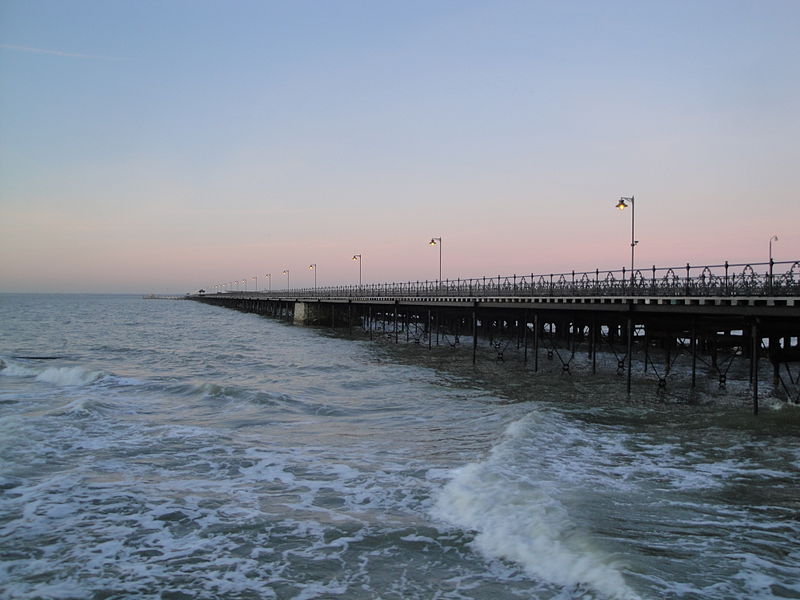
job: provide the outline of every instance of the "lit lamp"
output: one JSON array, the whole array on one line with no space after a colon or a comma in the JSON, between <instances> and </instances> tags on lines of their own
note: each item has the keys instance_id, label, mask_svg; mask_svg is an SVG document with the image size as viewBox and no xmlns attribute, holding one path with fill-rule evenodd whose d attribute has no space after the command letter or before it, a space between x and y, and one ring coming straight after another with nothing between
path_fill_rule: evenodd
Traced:
<instances>
[{"instance_id":1,"label":"lit lamp","mask_svg":"<svg viewBox=\"0 0 800 600\"><path fill-rule=\"evenodd\" d=\"M317 285L317 266L315 262L314 264L310 264L308 267L309 270L313 270L314 272L314 289L316 293Z\"/></svg>"},{"instance_id":2,"label":"lit lamp","mask_svg":"<svg viewBox=\"0 0 800 600\"><path fill-rule=\"evenodd\" d=\"M362 255L360 254L354 254L352 258L353 261L357 261L359 265L359 289L361 289L362 283Z\"/></svg>"},{"instance_id":3,"label":"lit lamp","mask_svg":"<svg viewBox=\"0 0 800 600\"><path fill-rule=\"evenodd\" d=\"M630 202L631 212L631 265L630 269L631 275L631 285L633 286L635 282L634 269L635 248L638 242L635 238L635 207L634 196L629 197L621 197L615 207L621 211L625 210L629 205L625 203Z\"/></svg>"},{"instance_id":4,"label":"lit lamp","mask_svg":"<svg viewBox=\"0 0 800 600\"><path fill-rule=\"evenodd\" d=\"M439 283L441 286L442 276L442 237L432 237L429 243L430 246L437 246L438 244L439 250Z\"/></svg>"},{"instance_id":5,"label":"lit lamp","mask_svg":"<svg viewBox=\"0 0 800 600\"><path fill-rule=\"evenodd\" d=\"M290 270L286 269L282 271L283 276L284 275L286 275L287 279L287 293L289 290L289 271Z\"/></svg>"}]
</instances>

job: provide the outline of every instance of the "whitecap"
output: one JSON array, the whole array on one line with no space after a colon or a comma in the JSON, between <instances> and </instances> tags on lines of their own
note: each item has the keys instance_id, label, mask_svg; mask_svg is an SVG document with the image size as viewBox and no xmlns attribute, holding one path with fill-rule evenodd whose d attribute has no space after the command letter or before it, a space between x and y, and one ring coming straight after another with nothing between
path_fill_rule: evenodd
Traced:
<instances>
[{"instance_id":1,"label":"whitecap","mask_svg":"<svg viewBox=\"0 0 800 600\"><path fill-rule=\"evenodd\" d=\"M589 533L578 528L570 517L569 508L554 481L540 480L509 467L518 455L518 438L528 435L528 428L536 417L530 415L508 427L504 440L494 447L486 460L468 464L452 472L452 478L443 488L432 511L434 517L475 533L473 546L487 558L508 560L520 565L530 574L544 581L570 589L588 587L608 598L630 600L638 597L626 584L620 568L611 557L595 546Z\"/></svg>"},{"instance_id":2,"label":"whitecap","mask_svg":"<svg viewBox=\"0 0 800 600\"><path fill-rule=\"evenodd\" d=\"M81 386L89 384L100 379L104 374L100 371L92 371L76 366L74 367L53 367L45 369L36 376L36 380L57 385L70 386Z\"/></svg>"},{"instance_id":3,"label":"whitecap","mask_svg":"<svg viewBox=\"0 0 800 600\"><path fill-rule=\"evenodd\" d=\"M41 371L12 361L5 361L0 369L0 374L13 377L30 377L38 375Z\"/></svg>"}]
</instances>

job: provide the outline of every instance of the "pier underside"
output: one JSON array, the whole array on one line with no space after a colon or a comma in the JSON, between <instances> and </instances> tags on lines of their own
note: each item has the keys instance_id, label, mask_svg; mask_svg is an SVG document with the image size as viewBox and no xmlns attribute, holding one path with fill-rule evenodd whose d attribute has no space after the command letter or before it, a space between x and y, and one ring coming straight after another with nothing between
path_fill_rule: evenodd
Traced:
<instances>
[{"instance_id":1,"label":"pier underside","mask_svg":"<svg viewBox=\"0 0 800 600\"><path fill-rule=\"evenodd\" d=\"M435 347L469 348L469 360L518 361L536 373L546 365L568 375L579 372L614 372L622 378L630 394L633 377L650 379L660 389L677 386L695 389L701 376L706 383L711 376L720 389L726 389L732 372L747 372L754 413L758 413L759 381L767 364L771 366L773 394L793 403L800 403L800 302L793 298L563 298L493 298L485 299L407 298L333 298L261 297L257 294L220 294L194 297L198 301L311 326L329 327L351 336L382 337L397 343L408 343L431 349Z\"/></svg>"}]
</instances>

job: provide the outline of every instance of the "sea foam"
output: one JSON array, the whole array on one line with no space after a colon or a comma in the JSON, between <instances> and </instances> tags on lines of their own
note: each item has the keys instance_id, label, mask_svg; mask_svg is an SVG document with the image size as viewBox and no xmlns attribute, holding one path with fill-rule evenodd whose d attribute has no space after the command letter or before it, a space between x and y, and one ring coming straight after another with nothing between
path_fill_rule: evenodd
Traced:
<instances>
[{"instance_id":1,"label":"sea foam","mask_svg":"<svg viewBox=\"0 0 800 600\"><path fill-rule=\"evenodd\" d=\"M103 373L99 371L92 371L79 367L52 367L44 370L36 376L36 380L57 385L70 386L80 386L89 384L97 380L103 376Z\"/></svg>"},{"instance_id":2,"label":"sea foam","mask_svg":"<svg viewBox=\"0 0 800 600\"><path fill-rule=\"evenodd\" d=\"M452 478L441 491L433 511L434 516L462 528L476 532L473 546L488 558L500 558L518 563L530 574L545 581L573 590L590 589L612 599L631 600L639 597L627 585L619 568L610 557L594 547L588 532L581 531L571 520L568 508L561 499L556 482L536 479L535 470L524 471L509 465L519 464L518 446L523 442L532 417L527 417L508 428L502 441L494 447L486 460L469 464L453 471Z\"/></svg>"},{"instance_id":3,"label":"sea foam","mask_svg":"<svg viewBox=\"0 0 800 600\"><path fill-rule=\"evenodd\" d=\"M51 367L41 368L36 366L18 363L7 359L0 366L0 374L11 377L32 377L39 381L61 386L81 386L93 383L105 375L102 371L90 370L79 366Z\"/></svg>"}]
</instances>

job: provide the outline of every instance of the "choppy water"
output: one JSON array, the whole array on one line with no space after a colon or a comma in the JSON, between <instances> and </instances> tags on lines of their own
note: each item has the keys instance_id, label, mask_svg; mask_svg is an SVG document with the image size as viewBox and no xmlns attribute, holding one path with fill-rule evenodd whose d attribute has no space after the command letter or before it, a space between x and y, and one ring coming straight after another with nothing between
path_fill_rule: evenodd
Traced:
<instances>
[{"instance_id":1,"label":"choppy water","mask_svg":"<svg viewBox=\"0 0 800 600\"><path fill-rule=\"evenodd\" d=\"M797 408L767 409L756 420L745 403L695 406L625 399L622 386L587 377L542 377L520 384L515 365L484 365L473 371L468 359L449 359L419 346L402 348L332 337L326 333L191 302L159 301L120 296L0 296L0 531L0 596L7 598L301 598L528 598L532 599L681 598L800 598L800 420ZM509 385L493 384L499 368Z\"/></svg>"}]
</instances>

